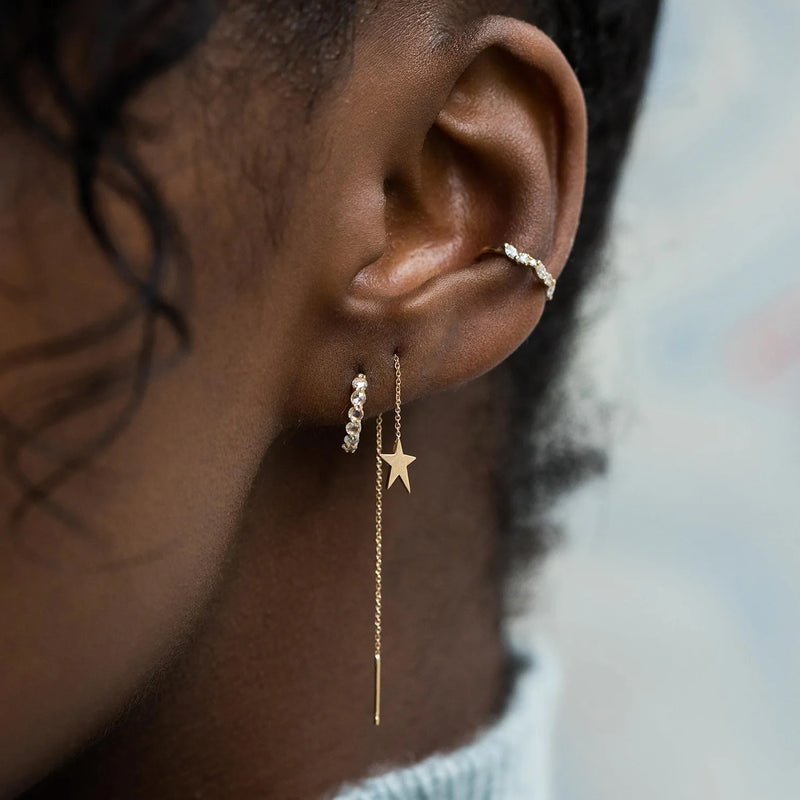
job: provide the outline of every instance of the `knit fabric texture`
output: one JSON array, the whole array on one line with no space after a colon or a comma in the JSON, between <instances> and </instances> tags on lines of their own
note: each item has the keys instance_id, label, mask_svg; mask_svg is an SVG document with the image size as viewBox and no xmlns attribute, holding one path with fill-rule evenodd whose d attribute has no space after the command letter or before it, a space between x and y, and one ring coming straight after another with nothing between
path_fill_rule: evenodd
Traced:
<instances>
[{"instance_id":1,"label":"knit fabric texture","mask_svg":"<svg viewBox=\"0 0 800 800\"><path fill-rule=\"evenodd\" d=\"M493 725L477 733L468 744L450 752L435 754L413 765L390 768L385 764L379 774L342 789L330 800L549 800L549 764L551 732L559 684L559 673L553 657L543 644L522 644L516 641L512 647L518 666L512 691L504 711Z\"/></svg>"}]
</instances>

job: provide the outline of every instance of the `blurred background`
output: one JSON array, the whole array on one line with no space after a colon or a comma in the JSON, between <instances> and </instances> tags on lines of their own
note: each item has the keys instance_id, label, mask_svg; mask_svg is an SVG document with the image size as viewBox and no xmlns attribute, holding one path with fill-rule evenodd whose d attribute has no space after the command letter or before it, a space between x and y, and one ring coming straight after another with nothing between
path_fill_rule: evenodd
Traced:
<instances>
[{"instance_id":1,"label":"blurred background","mask_svg":"<svg viewBox=\"0 0 800 800\"><path fill-rule=\"evenodd\" d=\"M610 255L612 269L592 301L595 320L582 348L581 362L614 410L606 429L612 466L608 475L570 498L562 511L568 535L567 544L549 560L537 587L535 628L546 633L561 661L563 687L557 730L554 783L558 800L715 800L797 800L800 796L800 53L800 2L789 0L666 0L649 94L622 189Z\"/></svg>"}]
</instances>

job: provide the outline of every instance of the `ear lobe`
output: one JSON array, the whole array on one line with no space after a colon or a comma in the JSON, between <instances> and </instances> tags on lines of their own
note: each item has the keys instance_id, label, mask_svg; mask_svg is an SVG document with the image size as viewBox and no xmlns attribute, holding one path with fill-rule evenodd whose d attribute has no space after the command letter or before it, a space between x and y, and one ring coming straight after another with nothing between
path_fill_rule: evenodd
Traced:
<instances>
[{"instance_id":1,"label":"ear lobe","mask_svg":"<svg viewBox=\"0 0 800 800\"><path fill-rule=\"evenodd\" d=\"M577 78L556 45L541 31L521 21L500 17L485 18L462 53L467 59L426 137L417 161L406 164L387 197L386 224L387 250L379 260L361 269L350 286L351 309L361 317L375 315L374 322L389 320L407 355L406 377L413 394L414 372L427 376L424 388L440 388L483 373L508 356L531 332L544 306L545 292L535 275L501 257L478 261L482 249L509 241L544 261L556 278L566 262L578 225L584 185L586 150L585 106Z\"/></svg>"}]
</instances>

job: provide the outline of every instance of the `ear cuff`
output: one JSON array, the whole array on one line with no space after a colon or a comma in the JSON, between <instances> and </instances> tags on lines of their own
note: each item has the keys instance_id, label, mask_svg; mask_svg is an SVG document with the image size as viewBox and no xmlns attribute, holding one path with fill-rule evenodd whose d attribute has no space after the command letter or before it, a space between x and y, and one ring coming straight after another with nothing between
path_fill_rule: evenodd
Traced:
<instances>
[{"instance_id":1,"label":"ear cuff","mask_svg":"<svg viewBox=\"0 0 800 800\"><path fill-rule=\"evenodd\" d=\"M492 252L503 255L521 265L526 266L531 268L539 279L546 286L546 297L548 301L553 299L556 286L556 280L547 269L543 262L528 254L523 252L513 245L509 243L505 243L502 248L498 248L488 247L481 251L481 254Z\"/></svg>"}]
</instances>

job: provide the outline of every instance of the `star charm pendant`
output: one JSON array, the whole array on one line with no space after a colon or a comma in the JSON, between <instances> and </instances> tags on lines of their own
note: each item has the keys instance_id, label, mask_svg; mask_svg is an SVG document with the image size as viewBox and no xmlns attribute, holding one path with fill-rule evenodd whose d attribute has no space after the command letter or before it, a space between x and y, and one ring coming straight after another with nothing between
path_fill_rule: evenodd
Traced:
<instances>
[{"instance_id":1,"label":"star charm pendant","mask_svg":"<svg viewBox=\"0 0 800 800\"><path fill-rule=\"evenodd\" d=\"M385 462L391 466L391 470L387 488L391 487L398 477L401 479L409 493L411 492L409 476L408 475L408 467L412 462L416 460L415 456L405 454L403 451L401 440L397 438L393 454L385 454L381 453L381 457Z\"/></svg>"}]
</instances>

